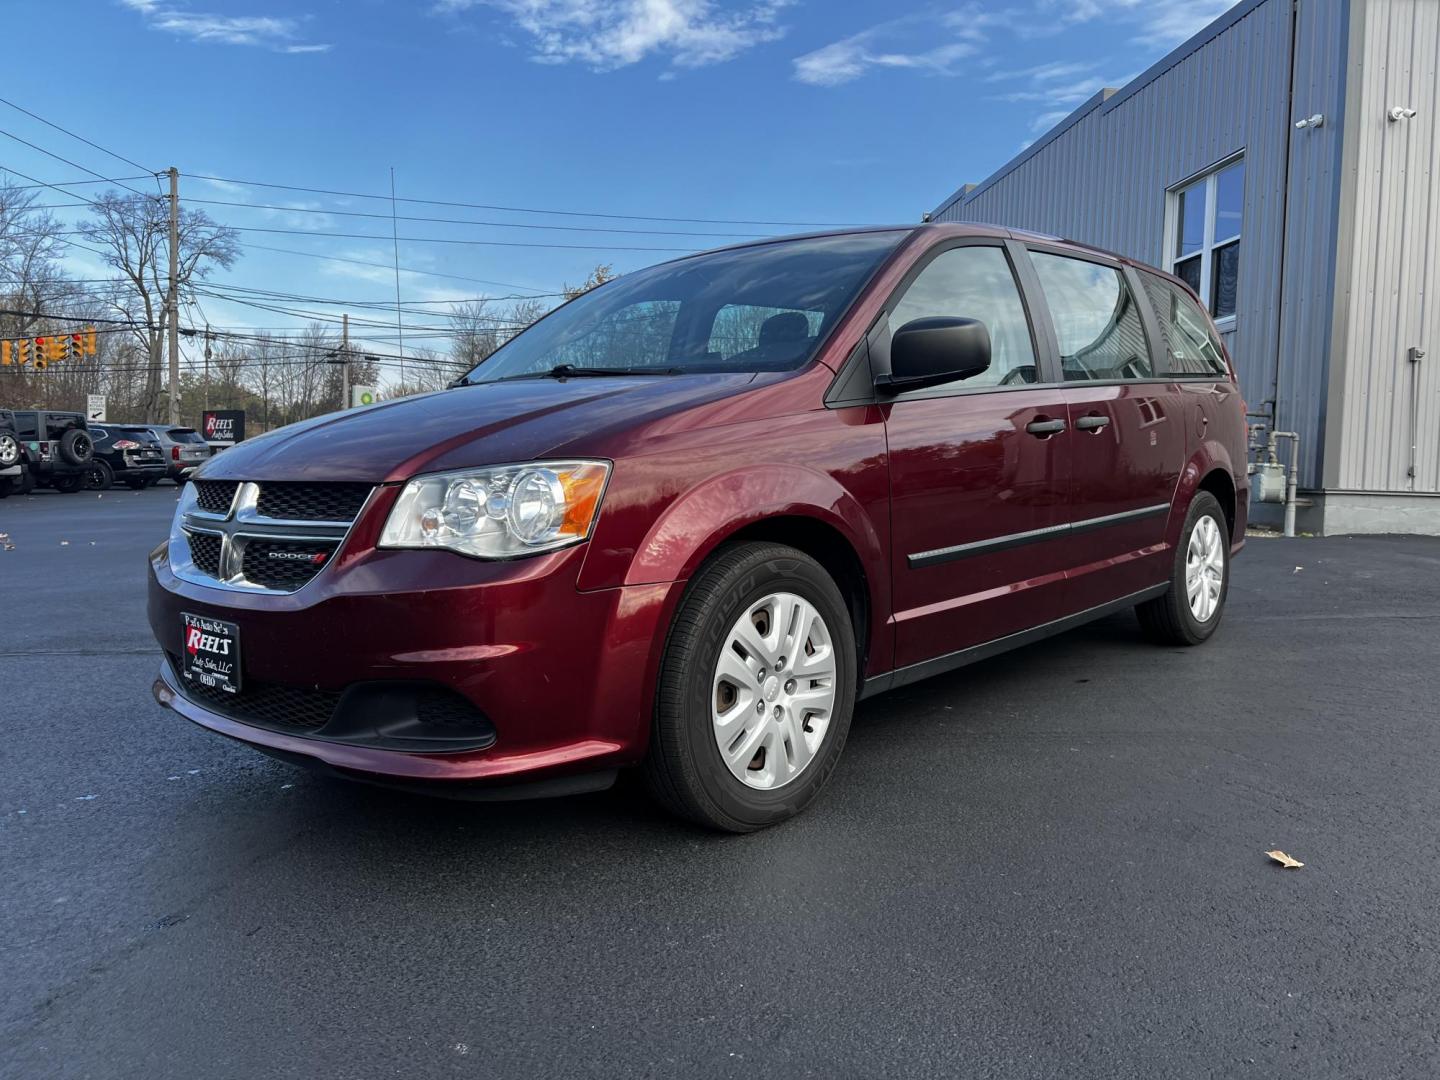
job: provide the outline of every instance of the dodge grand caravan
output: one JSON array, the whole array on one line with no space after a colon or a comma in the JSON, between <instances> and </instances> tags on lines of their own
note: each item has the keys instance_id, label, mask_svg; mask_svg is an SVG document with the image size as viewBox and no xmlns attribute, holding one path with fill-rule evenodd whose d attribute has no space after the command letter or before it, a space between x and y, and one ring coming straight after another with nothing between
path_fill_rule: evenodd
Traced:
<instances>
[{"instance_id":1,"label":"dodge grand caravan","mask_svg":"<svg viewBox=\"0 0 1440 1080\"><path fill-rule=\"evenodd\" d=\"M1246 523L1245 406L1213 323L1179 279L1096 250L997 227L931 225L776 239L679 259L616 279L555 310L445 391L319 418L250 440L205 463L181 498L168 542L150 555L149 622L166 655L153 690L158 701L200 725L320 772L446 794L500 798L593 789L638 766L660 803L706 826L742 832L777 822L811 803L836 767L857 700L1132 607L1157 642L1195 646L1215 633Z\"/></svg>"}]
</instances>

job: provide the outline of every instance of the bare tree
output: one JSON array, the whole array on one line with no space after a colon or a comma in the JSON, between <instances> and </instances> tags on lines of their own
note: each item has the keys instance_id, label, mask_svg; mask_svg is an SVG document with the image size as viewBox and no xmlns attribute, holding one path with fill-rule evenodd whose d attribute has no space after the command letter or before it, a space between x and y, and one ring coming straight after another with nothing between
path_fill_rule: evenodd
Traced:
<instances>
[{"instance_id":1,"label":"bare tree","mask_svg":"<svg viewBox=\"0 0 1440 1080\"><path fill-rule=\"evenodd\" d=\"M562 291L566 301L571 300L613 279L617 276L614 271L613 264L602 263L593 268L585 280L579 286L564 285Z\"/></svg>"},{"instance_id":2,"label":"bare tree","mask_svg":"<svg viewBox=\"0 0 1440 1080\"><path fill-rule=\"evenodd\" d=\"M36 193L0 178L0 291L7 307L19 313L5 318L2 329L8 337L27 337L57 301L73 297L75 289L60 269L63 255L62 225L49 212L36 209Z\"/></svg>"},{"instance_id":3,"label":"bare tree","mask_svg":"<svg viewBox=\"0 0 1440 1080\"><path fill-rule=\"evenodd\" d=\"M164 302L168 286L168 219L158 197L122 193L111 190L94 199L91 220L81 227L82 236L103 248L107 262L122 275L109 301L113 309L137 324L132 332L146 349L150 361L138 407L147 420L160 420L162 349L169 318ZM213 221L204 211L182 208L179 215L179 255L178 278L182 299L190 293L193 281L206 277L216 268L229 268L240 255L238 233Z\"/></svg>"}]
</instances>

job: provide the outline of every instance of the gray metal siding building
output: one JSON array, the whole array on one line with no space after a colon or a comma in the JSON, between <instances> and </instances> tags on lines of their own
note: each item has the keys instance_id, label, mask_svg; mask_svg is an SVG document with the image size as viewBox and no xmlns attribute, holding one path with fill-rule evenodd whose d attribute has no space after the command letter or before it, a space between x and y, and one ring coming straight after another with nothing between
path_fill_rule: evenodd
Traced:
<instances>
[{"instance_id":1,"label":"gray metal siding building","mask_svg":"<svg viewBox=\"0 0 1440 1080\"><path fill-rule=\"evenodd\" d=\"M1300 436L1300 479L1310 501L1301 526L1329 532L1408 531L1440 533L1440 354L1417 361L1414 350L1440 348L1440 93L1440 0L1244 0L1123 88L1102 90L984 183L962 187L931 214L935 220L982 221L1035 230L1104 247L1179 273L1195 285L1218 319L1252 410Z\"/></svg>"}]
</instances>

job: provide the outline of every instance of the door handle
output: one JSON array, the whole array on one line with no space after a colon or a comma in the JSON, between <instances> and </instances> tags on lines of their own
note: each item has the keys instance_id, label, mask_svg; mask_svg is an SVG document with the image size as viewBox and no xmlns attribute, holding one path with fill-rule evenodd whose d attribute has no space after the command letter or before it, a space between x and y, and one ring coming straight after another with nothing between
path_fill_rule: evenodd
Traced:
<instances>
[{"instance_id":1,"label":"door handle","mask_svg":"<svg viewBox=\"0 0 1440 1080\"><path fill-rule=\"evenodd\" d=\"M1047 437L1064 431L1067 423L1063 420L1055 419L1053 420L1038 420L1030 422L1026 426L1027 432L1038 437Z\"/></svg>"},{"instance_id":2,"label":"door handle","mask_svg":"<svg viewBox=\"0 0 1440 1080\"><path fill-rule=\"evenodd\" d=\"M1107 415L1087 415L1076 420L1075 427L1079 430L1097 431L1110 423L1111 417Z\"/></svg>"}]
</instances>

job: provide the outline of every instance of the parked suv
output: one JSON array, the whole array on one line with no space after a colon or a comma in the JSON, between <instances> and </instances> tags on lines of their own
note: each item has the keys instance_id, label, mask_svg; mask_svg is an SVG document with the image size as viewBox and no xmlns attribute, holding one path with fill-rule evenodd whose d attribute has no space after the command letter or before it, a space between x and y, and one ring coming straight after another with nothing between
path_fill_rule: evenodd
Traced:
<instances>
[{"instance_id":1,"label":"parked suv","mask_svg":"<svg viewBox=\"0 0 1440 1080\"><path fill-rule=\"evenodd\" d=\"M1246 522L1245 407L1215 326L1181 280L1103 252L1041 236L979 226L928 225L772 240L689 257L621 277L566 304L505 345L451 390L318 418L241 444L207 463L180 500L168 543L151 556L149 620L166 657L154 688L158 701L205 727L331 774L455 794L576 791L608 784L619 768L639 767L661 803L708 827L745 832L803 809L834 772L856 701L1134 607L1147 634L1168 645L1198 645L1216 632Z\"/></svg>"},{"instance_id":2,"label":"parked suv","mask_svg":"<svg viewBox=\"0 0 1440 1080\"><path fill-rule=\"evenodd\" d=\"M167 473L166 459L159 440L148 427L91 422L89 428L95 448L94 456L86 476L85 486L91 490L106 490L118 480L136 491L159 482Z\"/></svg>"},{"instance_id":3,"label":"parked suv","mask_svg":"<svg viewBox=\"0 0 1440 1080\"><path fill-rule=\"evenodd\" d=\"M25 489L29 481L27 457L19 437L14 415L10 410L0 409L0 499Z\"/></svg>"},{"instance_id":4,"label":"parked suv","mask_svg":"<svg viewBox=\"0 0 1440 1080\"><path fill-rule=\"evenodd\" d=\"M83 484L86 470L93 456L93 446L85 415L79 412L36 410L17 410L14 414L17 431L27 453L29 471L36 486L49 486L63 493L77 492Z\"/></svg>"},{"instance_id":5,"label":"parked suv","mask_svg":"<svg viewBox=\"0 0 1440 1080\"><path fill-rule=\"evenodd\" d=\"M191 428L167 425L146 425L147 429L159 440L167 465L166 475L178 486L184 484L199 466L212 455L212 449L199 432Z\"/></svg>"}]
</instances>

